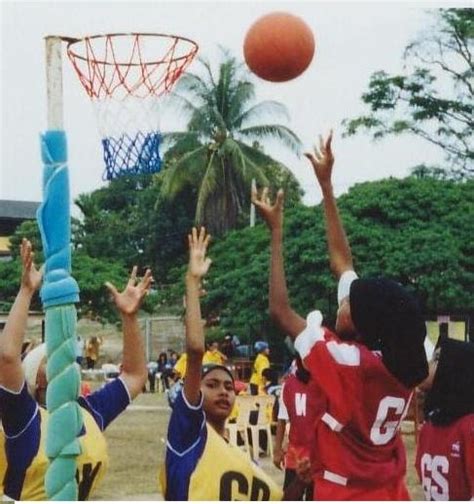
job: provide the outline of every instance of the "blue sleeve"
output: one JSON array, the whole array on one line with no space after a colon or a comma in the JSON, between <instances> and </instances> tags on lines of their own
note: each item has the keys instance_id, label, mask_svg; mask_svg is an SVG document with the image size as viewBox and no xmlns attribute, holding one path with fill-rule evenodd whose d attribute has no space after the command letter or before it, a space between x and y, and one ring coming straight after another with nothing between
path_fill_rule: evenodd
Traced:
<instances>
[{"instance_id":1,"label":"blue sleeve","mask_svg":"<svg viewBox=\"0 0 474 504\"><path fill-rule=\"evenodd\" d=\"M178 395L174 404L168 428L168 436L166 458L166 489L165 500L178 500L183 501L188 500L189 483L192 475L203 453L207 440L207 429L205 416L202 406L202 395L201 402L198 406L191 406L187 401L182 390Z\"/></svg>"},{"instance_id":2,"label":"blue sleeve","mask_svg":"<svg viewBox=\"0 0 474 504\"><path fill-rule=\"evenodd\" d=\"M24 429L34 416L37 410L37 403L29 394L25 382L20 392L16 393L8 390L0 386L0 409L3 428L6 436L15 436Z\"/></svg>"},{"instance_id":3,"label":"blue sleeve","mask_svg":"<svg viewBox=\"0 0 474 504\"><path fill-rule=\"evenodd\" d=\"M176 399L170 419L168 430L168 447L178 454L183 453L199 440L205 427L205 415L202 406L202 395L200 404L197 406L193 406L188 403L184 395L184 390L181 390Z\"/></svg>"},{"instance_id":4,"label":"blue sleeve","mask_svg":"<svg viewBox=\"0 0 474 504\"><path fill-rule=\"evenodd\" d=\"M113 420L122 412L127 408L131 401L128 390L120 377L106 384L98 390L86 396L81 396L78 400L79 404L90 412L96 421L101 431L104 431Z\"/></svg>"},{"instance_id":5,"label":"blue sleeve","mask_svg":"<svg viewBox=\"0 0 474 504\"><path fill-rule=\"evenodd\" d=\"M5 495L14 500L20 500L26 472L37 453L39 448L41 435L41 420L38 405L28 393L26 383L18 394L0 387L0 408L5 436L5 451L7 463L7 469L3 482Z\"/></svg>"}]
</instances>

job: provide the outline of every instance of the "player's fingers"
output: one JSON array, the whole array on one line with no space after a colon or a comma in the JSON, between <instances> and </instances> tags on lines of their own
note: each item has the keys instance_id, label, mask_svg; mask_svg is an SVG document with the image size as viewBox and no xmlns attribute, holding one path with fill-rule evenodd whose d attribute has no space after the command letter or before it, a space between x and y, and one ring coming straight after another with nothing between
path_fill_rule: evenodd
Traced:
<instances>
[{"instance_id":1,"label":"player's fingers","mask_svg":"<svg viewBox=\"0 0 474 504\"><path fill-rule=\"evenodd\" d=\"M284 199L284 193L283 189L279 189L277 193L275 206L280 209L283 205Z\"/></svg>"},{"instance_id":2,"label":"player's fingers","mask_svg":"<svg viewBox=\"0 0 474 504\"><path fill-rule=\"evenodd\" d=\"M204 241L206 233L206 230L204 226L201 226L199 234L199 243L202 245Z\"/></svg>"},{"instance_id":3,"label":"player's fingers","mask_svg":"<svg viewBox=\"0 0 474 504\"><path fill-rule=\"evenodd\" d=\"M206 234L208 235L205 237L204 243L203 245L205 250L207 250L207 248L211 239L211 235L210 234Z\"/></svg>"},{"instance_id":4,"label":"player's fingers","mask_svg":"<svg viewBox=\"0 0 474 504\"><path fill-rule=\"evenodd\" d=\"M328 136L326 142L325 147L327 152L330 153L331 153L332 147L333 129L331 128Z\"/></svg>"},{"instance_id":5,"label":"player's fingers","mask_svg":"<svg viewBox=\"0 0 474 504\"><path fill-rule=\"evenodd\" d=\"M209 268L212 263L212 260L210 258L206 258L204 264L205 262L205 264L206 269L210 269Z\"/></svg>"},{"instance_id":6,"label":"player's fingers","mask_svg":"<svg viewBox=\"0 0 474 504\"><path fill-rule=\"evenodd\" d=\"M193 247L197 242L197 229L198 228L194 227L192 229L192 239Z\"/></svg>"},{"instance_id":7,"label":"player's fingers","mask_svg":"<svg viewBox=\"0 0 474 504\"><path fill-rule=\"evenodd\" d=\"M107 281L104 285L105 285L108 290L112 295L114 297L116 297L118 294L118 292L116 288L112 283Z\"/></svg>"},{"instance_id":8,"label":"player's fingers","mask_svg":"<svg viewBox=\"0 0 474 504\"><path fill-rule=\"evenodd\" d=\"M269 204L269 199L268 195L269 189L268 187L264 187L263 191L262 192L261 201L266 204Z\"/></svg>"},{"instance_id":9,"label":"player's fingers","mask_svg":"<svg viewBox=\"0 0 474 504\"><path fill-rule=\"evenodd\" d=\"M320 153L324 153L325 151L325 145L324 140L322 135L320 135L318 136L319 140L319 149Z\"/></svg>"},{"instance_id":10,"label":"player's fingers","mask_svg":"<svg viewBox=\"0 0 474 504\"><path fill-rule=\"evenodd\" d=\"M133 266L132 270L128 283L129 286L134 286L136 283L137 269L138 269L136 265L134 266Z\"/></svg>"}]
</instances>

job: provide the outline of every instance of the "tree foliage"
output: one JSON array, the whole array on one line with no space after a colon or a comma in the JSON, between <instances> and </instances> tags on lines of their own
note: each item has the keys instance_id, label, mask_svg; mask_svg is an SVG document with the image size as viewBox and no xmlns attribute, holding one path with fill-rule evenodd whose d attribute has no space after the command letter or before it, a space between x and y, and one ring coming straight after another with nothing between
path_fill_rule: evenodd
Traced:
<instances>
[{"instance_id":1,"label":"tree foliage","mask_svg":"<svg viewBox=\"0 0 474 504\"><path fill-rule=\"evenodd\" d=\"M382 70L374 73L371 77L367 90L362 96L362 100L370 109L366 115L343 121L346 127L346 134L352 135L360 131L370 131L374 139L405 133L411 133L441 148L448 162L447 171L452 178L472 177L474 173L473 131L474 91L473 83L474 71L473 52L474 34L474 9L449 8L436 10L437 23L427 33L423 33L419 39L409 44L405 51L406 73L393 76Z\"/></svg>"},{"instance_id":2,"label":"tree foliage","mask_svg":"<svg viewBox=\"0 0 474 504\"><path fill-rule=\"evenodd\" d=\"M387 276L401 282L417 294L427 314L450 313L469 313L474 316L474 246L471 238L474 233L474 181L463 183L410 177L403 180L390 179L360 184L339 198L340 211L347 230L355 261L355 267L360 276ZM232 232L212 245L209 253L214 262L206 285L207 295L203 300L203 313L210 321L220 317L219 322L223 331L231 330L251 342L266 336L273 342L282 341L278 331L270 324L268 312L269 235L265 226L260 224L255 227ZM321 309L329 325L334 321L337 308L336 295L337 283L330 273L322 208L298 206L286 211L284 255L289 292L293 307L304 316L313 309ZM182 268L174 271L177 286L168 295L178 297L183 293Z\"/></svg>"},{"instance_id":3,"label":"tree foliage","mask_svg":"<svg viewBox=\"0 0 474 504\"><path fill-rule=\"evenodd\" d=\"M179 81L173 94L173 102L189 115L189 121L185 132L168 132L163 135L165 143L170 148L162 175L164 183L162 194L171 198L193 187L197 192L195 223L204 224L214 234L221 234L237 226L250 205L250 190L252 178L262 185L267 185L274 175L292 180L292 186L298 185L289 169L265 153L260 142L271 138L298 154L302 144L296 134L285 125L278 123L262 123L263 119L276 117L288 120L287 110L281 103L274 101L255 102L255 87L249 78L249 73L241 63L224 51L217 73L213 73L210 62L200 59L202 73L186 73Z\"/></svg>"}]
</instances>

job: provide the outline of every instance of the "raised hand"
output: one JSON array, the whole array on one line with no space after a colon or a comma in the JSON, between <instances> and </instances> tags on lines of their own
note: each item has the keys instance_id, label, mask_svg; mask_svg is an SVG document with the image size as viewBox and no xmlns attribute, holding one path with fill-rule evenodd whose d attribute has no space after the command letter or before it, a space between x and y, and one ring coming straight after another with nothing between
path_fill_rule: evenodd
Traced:
<instances>
[{"instance_id":1,"label":"raised hand","mask_svg":"<svg viewBox=\"0 0 474 504\"><path fill-rule=\"evenodd\" d=\"M314 149L314 153L309 152L304 154L310 161L316 176L321 187L326 186L331 184L331 180L332 170L334 162L334 158L331 145L332 141L333 131L331 130L325 141L321 135L319 137L319 149L315 144Z\"/></svg>"},{"instance_id":2,"label":"raised hand","mask_svg":"<svg viewBox=\"0 0 474 504\"><path fill-rule=\"evenodd\" d=\"M31 292L35 292L40 286L42 281L43 271L42 269L38 270L34 262L34 253L32 250L31 242L24 237L20 246L20 254L22 262L22 266L21 287Z\"/></svg>"},{"instance_id":3,"label":"raised hand","mask_svg":"<svg viewBox=\"0 0 474 504\"><path fill-rule=\"evenodd\" d=\"M143 299L149 292L153 280L150 268L146 270L145 274L137 284L137 266L134 266L128 282L125 288L122 292L119 292L113 284L107 281L105 284L111 294L118 309L123 315L133 315L137 313L141 305Z\"/></svg>"},{"instance_id":4,"label":"raised hand","mask_svg":"<svg viewBox=\"0 0 474 504\"><path fill-rule=\"evenodd\" d=\"M207 248L211 239L211 235L207 234L205 228L201 227L198 234L197 228L193 227L192 229L192 233L188 235L189 252L188 275L194 278L199 279L203 278L207 273L211 263L211 259L206 257Z\"/></svg>"},{"instance_id":5,"label":"raised hand","mask_svg":"<svg viewBox=\"0 0 474 504\"><path fill-rule=\"evenodd\" d=\"M252 201L259 213L266 223L270 230L278 229L282 227L283 223L283 213L284 193L282 189L278 191L275 202L272 206L268 193L269 189L265 186L259 199L256 189L252 189Z\"/></svg>"}]
</instances>

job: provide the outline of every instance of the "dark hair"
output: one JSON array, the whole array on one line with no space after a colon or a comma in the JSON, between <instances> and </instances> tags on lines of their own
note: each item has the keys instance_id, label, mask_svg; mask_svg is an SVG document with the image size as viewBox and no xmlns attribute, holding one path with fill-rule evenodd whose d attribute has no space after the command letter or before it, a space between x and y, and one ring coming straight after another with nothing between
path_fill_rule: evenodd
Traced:
<instances>
[{"instance_id":1,"label":"dark hair","mask_svg":"<svg viewBox=\"0 0 474 504\"><path fill-rule=\"evenodd\" d=\"M466 415L474 413L474 343L463 342L448 338L441 340L439 359L431 389L427 394L425 402L425 416L435 425L447 425Z\"/></svg>"},{"instance_id":2,"label":"dark hair","mask_svg":"<svg viewBox=\"0 0 474 504\"><path fill-rule=\"evenodd\" d=\"M161 352L158 357L157 362L159 362L159 363L164 361L165 365L167 363L168 359L167 353L165 352Z\"/></svg>"},{"instance_id":3,"label":"dark hair","mask_svg":"<svg viewBox=\"0 0 474 504\"><path fill-rule=\"evenodd\" d=\"M295 374L296 378L303 383L307 384L310 380L311 376L310 372L305 368L300 355L297 353L295 357L296 364L297 368Z\"/></svg>"}]
</instances>

